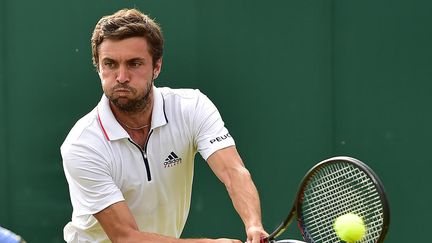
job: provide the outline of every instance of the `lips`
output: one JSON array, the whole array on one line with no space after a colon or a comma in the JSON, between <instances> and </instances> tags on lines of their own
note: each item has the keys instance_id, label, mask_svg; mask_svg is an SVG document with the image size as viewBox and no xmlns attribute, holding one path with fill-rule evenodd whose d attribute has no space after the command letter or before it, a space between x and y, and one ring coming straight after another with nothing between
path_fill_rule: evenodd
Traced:
<instances>
[{"instance_id":1,"label":"lips","mask_svg":"<svg viewBox=\"0 0 432 243\"><path fill-rule=\"evenodd\" d=\"M114 88L114 92L133 92L129 89L119 88L115 89Z\"/></svg>"},{"instance_id":2,"label":"lips","mask_svg":"<svg viewBox=\"0 0 432 243\"><path fill-rule=\"evenodd\" d=\"M122 85L118 85L114 87L113 90L114 93L134 93L134 92L133 88L132 88L128 86Z\"/></svg>"}]
</instances>

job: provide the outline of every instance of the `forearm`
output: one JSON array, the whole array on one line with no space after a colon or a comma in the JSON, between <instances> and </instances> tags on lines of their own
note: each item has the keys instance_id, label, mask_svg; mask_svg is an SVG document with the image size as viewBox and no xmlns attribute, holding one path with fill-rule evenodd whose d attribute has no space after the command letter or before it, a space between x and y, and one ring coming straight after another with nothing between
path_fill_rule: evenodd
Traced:
<instances>
[{"instance_id":1,"label":"forearm","mask_svg":"<svg viewBox=\"0 0 432 243\"><path fill-rule=\"evenodd\" d=\"M124 238L120 238L116 240L113 240L113 243L119 242L124 243L152 243L156 242L171 243L214 243L219 241L212 239L180 239L161 235L152 233L135 231L130 234ZM227 240L223 242L233 242L235 241L230 241Z\"/></svg>"},{"instance_id":2,"label":"forearm","mask_svg":"<svg viewBox=\"0 0 432 243\"><path fill-rule=\"evenodd\" d=\"M267 234L263 228L261 220L261 213L260 202L258 192L252 180L250 173L245 167L235 147L233 146L218 151L209 157L208 162L210 166L217 176L225 185L235 208L244 223L246 231L248 243L259 243L261 237Z\"/></svg>"},{"instance_id":3,"label":"forearm","mask_svg":"<svg viewBox=\"0 0 432 243\"><path fill-rule=\"evenodd\" d=\"M238 213L242 220L247 230L253 227L262 227L260 202L258 192L253 182L250 174L248 170L244 167L239 167L241 168L236 168L229 172L229 178L225 184L235 209Z\"/></svg>"},{"instance_id":4,"label":"forearm","mask_svg":"<svg viewBox=\"0 0 432 243\"><path fill-rule=\"evenodd\" d=\"M229 239L179 239L158 234L139 231L137 224L125 201L121 201L111 205L94 215L101 225L105 232L113 243L152 243L156 242L165 243L234 243L240 243L240 241Z\"/></svg>"}]
</instances>

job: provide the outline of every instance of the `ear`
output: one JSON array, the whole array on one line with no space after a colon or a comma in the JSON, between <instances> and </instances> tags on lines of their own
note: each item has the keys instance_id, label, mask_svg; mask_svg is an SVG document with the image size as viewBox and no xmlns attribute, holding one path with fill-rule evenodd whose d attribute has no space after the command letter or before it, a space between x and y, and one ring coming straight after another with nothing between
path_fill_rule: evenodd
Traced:
<instances>
[{"instance_id":1,"label":"ear","mask_svg":"<svg viewBox=\"0 0 432 243\"><path fill-rule=\"evenodd\" d=\"M162 58L161 58L159 59L155 62L155 64L153 70L153 76L155 80L159 75L161 71L162 64L163 62L162 63Z\"/></svg>"}]
</instances>

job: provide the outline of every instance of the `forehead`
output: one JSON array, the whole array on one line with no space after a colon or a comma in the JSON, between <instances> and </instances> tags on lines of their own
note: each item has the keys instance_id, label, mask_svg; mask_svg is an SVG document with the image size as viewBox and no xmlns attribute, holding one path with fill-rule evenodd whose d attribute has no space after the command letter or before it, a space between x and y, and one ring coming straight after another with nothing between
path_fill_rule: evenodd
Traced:
<instances>
[{"instance_id":1,"label":"forehead","mask_svg":"<svg viewBox=\"0 0 432 243\"><path fill-rule=\"evenodd\" d=\"M101 59L105 58L120 59L143 58L151 58L151 55L149 51L149 47L147 42L144 37L133 37L120 40L105 39L99 46L99 58Z\"/></svg>"}]
</instances>

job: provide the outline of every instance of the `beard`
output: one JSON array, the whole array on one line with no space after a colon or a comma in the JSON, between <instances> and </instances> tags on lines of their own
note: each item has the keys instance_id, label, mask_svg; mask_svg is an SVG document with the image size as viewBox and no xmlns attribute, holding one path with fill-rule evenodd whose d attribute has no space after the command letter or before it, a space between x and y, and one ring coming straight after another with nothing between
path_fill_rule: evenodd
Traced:
<instances>
[{"instance_id":1,"label":"beard","mask_svg":"<svg viewBox=\"0 0 432 243\"><path fill-rule=\"evenodd\" d=\"M151 100L150 95L152 94L153 80L147 84L147 85L141 94L140 94L135 98L119 97L115 95L115 89L125 89L130 91L135 96L138 92L136 89L126 84L119 84L115 85L110 93L104 93L107 97L117 108L123 112L131 114L137 113L144 110L148 108Z\"/></svg>"}]
</instances>

